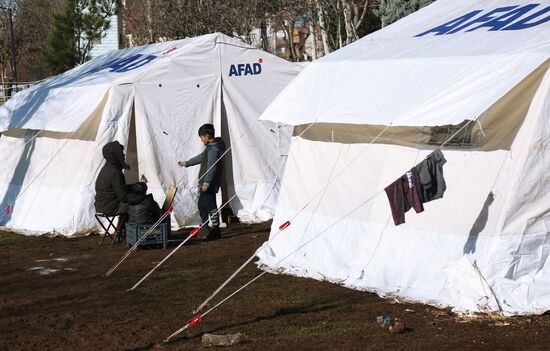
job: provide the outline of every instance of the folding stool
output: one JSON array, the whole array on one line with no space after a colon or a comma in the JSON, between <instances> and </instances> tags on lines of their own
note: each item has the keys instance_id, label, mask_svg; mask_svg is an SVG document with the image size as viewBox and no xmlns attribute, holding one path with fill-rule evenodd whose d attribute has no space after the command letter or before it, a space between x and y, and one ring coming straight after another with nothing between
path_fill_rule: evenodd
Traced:
<instances>
[{"instance_id":1,"label":"folding stool","mask_svg":"<svg viewBox=\"0 0 550 351\"><path fill-rule=\"evenodd\" d=\"M99 245L101 246L106 236L108 236L112 240L111 245L112 246L114 245L122 231L124 220L127 214L115 215L108 215L101 213L96 213L95 216L96 219L105 232L101 239ZM105 218L107 222L107 225L104 224L100 218ZM116 226L114 222L118 216L118 220Z\"/></svg>"}]
</instances>

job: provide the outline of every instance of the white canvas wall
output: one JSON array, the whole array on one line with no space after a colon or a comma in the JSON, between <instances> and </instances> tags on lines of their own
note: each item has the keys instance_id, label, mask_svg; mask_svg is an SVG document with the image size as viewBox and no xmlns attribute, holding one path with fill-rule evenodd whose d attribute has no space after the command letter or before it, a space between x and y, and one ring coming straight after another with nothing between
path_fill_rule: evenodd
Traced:
<instances>
[{"instance_id":1,"label":"white canvas wall","mask_svg":"<svg viewBox=\"0 0 550 351\"><path fill-rule=\"evenodd\" d=\"M109 141L116 140L128 146L128 137L135 134L136 145L127 150L134 164L128 176L135 179L143 175L149 180L148 186L160 204L168 187L178 184L178 189L173 216L177 225L199 224L196 207L198 167L184 169L177 166L178 160L186 160L204 150L196 132L203 123L214 123L218 134L227 134L234 149L230 158L223 159L227 169L235 173L226 172L229 196L237 195L231 206L236 214L246 221L266 220L272 217L279 189L278 180L284 161L279 152L279 138L287 142L291 134L279 133L276 123L256 121L264 108L298 72L301 66L287 62L221 34L213 34L194 38L117 51L101 57L20 93L0 108L0 127L8 130L0 139L0 155L6 155L4 170L0 175L0 192L2 209L13 203L11 213L0 220L2 228L38 234L53 231L68 235L90 231L96 228L93 205L95 179L103 163L101 147ZM264 58L261 74L233 76L229 74L231 65L257 63L258 57ZM25 138L20 134L29 133L27 129L45 130L24 148ZM56 153L60 150L43 175L40 170ZM32 186L22 191L26 185L32 182Z\"/></svg>"},{"instance_id":2,"label":"white canvas wall","mask_svg":"<svg viewBox=\"0 0 550 351\"><path fill-rule=\"evenodd\" d=\"M441 306L452 306L458 312L499 311L505 314L541 313L550 308L548 269L548 226L550 213L547 170L550 79L548 64L550 56L550 1L517 3L511 0L439 0L413 14L324 57L308 66L270 105L260 118L295 125L298 133L312 126L303 137L293 139L284 177L280 200L269 240L257 253L265 269L332 281L351 287ZM394 226L384 188L425 157L430 148L420 130L428 131L435 126L457 125L473 120L475 130L482 136L480 145L445 148L447 163L443 168L448 188L443 198L426 204L424 213L407 212L405 224ZM288 220L292 224L279 235L278 226ZM378 136L376 143L367 145Z\"/></svg>"},{"instance_id":3,"label":"white canvas wall","mask_svg":"<svg viewBox=\"0 0 550 351\"><path fill-rule=\"evenodd\" d=\"M550 308L548 264L550 211L548 195L548 121L550 110L550 71L546 70L531 100L520 129L510 147L486 151L462 149L443 149L447 162L443 169L448 189L442 199L426 203L422 213L407 212L405 224L394 226L387 197L383 189L427 155L431 151L397 145L316 141L299 138L293 139L283 181L283 187L269 242L257 252L266 269L336 282L350 287L441 306L451 306L460 313L500 311L506 314L542 313ZM507 114L515 99L505 99L498 113L504 126L508 125L505 119L521 117ZM484 133L487 140L506 131L488 128ZM279 234L278 226L291 219L291 226ZM346 136L336 134L342 141Z\"/></svg>"},{"instance_id":4,"label":"white canvas wall","mask_svg":"<svg viewBox=\"0 0 550 351\"><path fill-rule=\"evenodd\" d=\"M124 145L127 138L130 121L132 102L132 90L114 86L109 91L106 100L106 108L94 115L75 132L61 133L24 130L10 130L0 139L0 153L3 158L4 169L0 174L0 189L2 209L0 216L0 224L8 229L31 234L54 232L65 235L71 235L86 231L96 226L94 215L95 178L103 162L101 151L103 145L112 140L119 140ZM11 203L11 210L9 214L5 210Z\"/></svg>"}]
</instances>

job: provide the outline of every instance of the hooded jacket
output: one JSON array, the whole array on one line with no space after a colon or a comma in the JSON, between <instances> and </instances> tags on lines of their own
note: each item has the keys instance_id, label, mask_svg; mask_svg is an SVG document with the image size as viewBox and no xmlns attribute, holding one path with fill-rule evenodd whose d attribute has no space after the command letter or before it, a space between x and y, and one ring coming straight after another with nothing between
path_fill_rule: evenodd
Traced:
<instances>
[{"instance_id":1,"label":"hooded jacket","mask_svg":"<svg viewBox=\"0 0 550 351\"><path fill-rule=\"evenodd\" d=\"M122 171L125 165L125 158L122 145L116 140L105 145L102 150L103 155L106 161L97 178L95 185L96 194L95 199L95 208L97 213L111 214L115 214L121 202L127 202L127 194L125 178Z\"/></svg>"},{"instance_id":2,"label":"hooded jacket","mask_svg":"<svg viewBox=\"0 0 550 351\"><path fill-rule=\"evenodd\" d=\"M141 225L144 224L154 224L160 217L160 208L154 199L152 194L146 195L147 189L147 185L141 181L130 186L128 197L129 202L132 202L132 197L141 195L145 199L137 204L129 206L128 213L128 223Z\"/></svg>"},{"instance_id":3,"label":"hooded jacket","mask_svg":"<svg viewBox=\"0 0 550 351\"><path fill-rule=\"evenodd\" d=\"M220 189L223 172L223 160L218 160L226 149L226 145L221 137L216 137L207 144L203 152L185 162L186 167L192 166L200 164L199 177L199 186L204 186L208 188L208 192L216 193Z\"/></svg>"}]
</instances>

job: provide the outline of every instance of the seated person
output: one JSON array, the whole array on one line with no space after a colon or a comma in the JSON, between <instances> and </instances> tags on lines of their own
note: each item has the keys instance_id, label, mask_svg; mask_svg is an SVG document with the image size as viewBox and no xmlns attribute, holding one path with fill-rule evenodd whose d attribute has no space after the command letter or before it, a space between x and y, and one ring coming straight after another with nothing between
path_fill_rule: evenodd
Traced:
<instances>
[{"instance_id":1,"label":"seated person","mask_svg":"<svg viewBox=\"0 0 550 351\"><path fill-rule=\"evenodd\" d=\"M97 179L95 185L96 194L95 199L95 206L96 212L111 216L125 214L128 212L129 205L137 204L145 199L145 194L133 194L128 196L129 190L131 190L131 186L127 186L122 170L128 167L125 162L124 147L116 140L105 145L102 150L106 163L100 171Z\"/></svg>"},{"instance_id":2,"label":"seated person","mask_svg":"<svg viewBox=\"0 0 550 351\"><path fill-rule=\"evenodd\" d=\"M128 224L154 224L160 217L160 209L158 205L154 199L152 194L145 195L147 191L147 185L143 182L139 182L130 186L131 193L132 194L128 196L133 198L134 194L139 195L143 195L145 196L144 200L136 204L129 206L128 213Z\"/></svg>"}]
</instances>

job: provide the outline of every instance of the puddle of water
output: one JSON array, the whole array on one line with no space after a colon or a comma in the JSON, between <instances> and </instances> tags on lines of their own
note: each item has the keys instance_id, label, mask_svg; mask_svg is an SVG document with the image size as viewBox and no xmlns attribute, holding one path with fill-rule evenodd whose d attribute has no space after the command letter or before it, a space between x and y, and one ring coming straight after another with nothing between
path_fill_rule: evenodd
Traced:
<instances>
[{"instance_id":1,"label":"puddle of water","mask_svg":"<svg viewBox=\"0 0 550 351\"><path fill-rule=\"evenodd\" d=\"M68 258L60 257L59 258L47 259L43 259L35 260L35 262L47 262L54 261L61 262L65 262L69 260Z\"/></svg>"},{"instance_id":2,"label":"puddle of water","mask_svg":"<svg viewBox=\"0 0 550 351\"><path fill-rule=\"evenodd\" d=\"M63 268L47 268L43 266L35 266L30 268L29 267L28 271L37 271L38 274L43 275L48 275L62 270L65 271L76 271L77 269L69 267ZM64 257L58 257L56 258L35 260L35 262L53 262L51 263L58 262L65 262L69 261L69 259ZM56 265L55 263L54 266Z\"/></svg>"},{"instance_id":3,"label":"puddle of water","mask_svg":"<svg viewBox=\"0 0 550 351\"><path fill-rule=\"evenodd\" d=\"M38 273L41 275L48 275L52 273L54 273L60 270L56 269L52 269L46 268L41 270Z\"/></svg>"},{"instance_id":4,"label":"puddle of water","mask_svg":"<svg viewBox=\"0 0 550 351\"><path fill-rule=\"evenodd\" d=\"M38 266L36 267L32 267L27 270L31 271L36 270L41 270L45 268L45 267Z\"/></svg>"}]
</instances>

